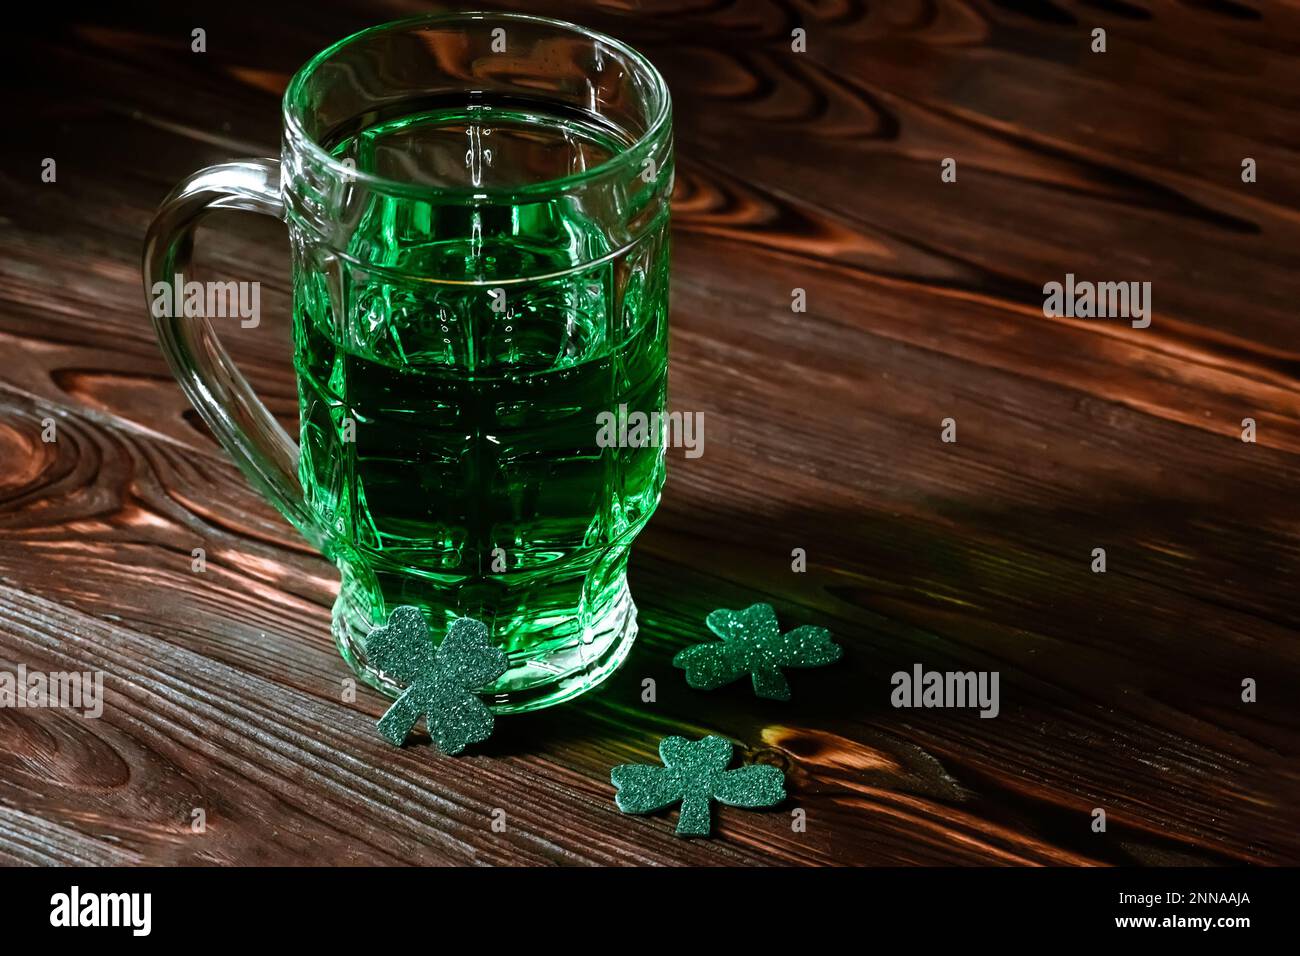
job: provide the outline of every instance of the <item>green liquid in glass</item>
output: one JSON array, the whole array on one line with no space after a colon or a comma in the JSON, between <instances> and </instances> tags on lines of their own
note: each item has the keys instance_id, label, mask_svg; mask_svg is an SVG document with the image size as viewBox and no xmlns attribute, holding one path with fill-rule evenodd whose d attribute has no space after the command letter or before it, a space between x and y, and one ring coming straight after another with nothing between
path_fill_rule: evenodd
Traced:
<instances>
[{"instance_id":1,"label":"green liquid in glass","mask_svg":"<svg viewBox=\"0 0 1300 956\"><path fill-rule=\"evenodd\" d=\"M656 507L664 476L663 448L599 448L597 414L620 408L648 413L664 409L667 359L667 218L635 245L620 251L580 205L553 194L512 203L452 202L370 192L355 211L356 225L344 250L299 246L294 330L301 410L301 479L310 513L334 536L343 582L336 614L347 629L345 655L364 656L364 633L400 604L421 606L437 635L458 615L483 620L510 656L511 669L495 687L504 710L532 708L581 692L619 662L608 658L634 625L625 579L628 545ZM629 139L584 113L560 113L524 101L413 102L368 115L330 142L333 154L366 172L434 189L487 192L579 174L630 146ZM546 688L544 701L528 699L533 687ZM573 676L558 692L556 679Z\"/></svg>"}]
</instances>

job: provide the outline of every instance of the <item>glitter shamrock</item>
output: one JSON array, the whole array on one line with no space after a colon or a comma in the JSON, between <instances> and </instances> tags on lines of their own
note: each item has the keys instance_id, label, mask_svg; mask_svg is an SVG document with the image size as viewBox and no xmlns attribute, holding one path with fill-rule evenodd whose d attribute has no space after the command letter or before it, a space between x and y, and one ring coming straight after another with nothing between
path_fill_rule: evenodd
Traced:
<instances>
[{"instance_id":1,"label":"glitter shamrock","mask_svg":"<svg viewBox=\"0 0 1300 956\"><path fill-rule=\"evenodd\" d=\"M681 805L676 831L678 835L707 836L710 829L711 817L710 800L731 806L754 808L774 805L785 798L783 771L768 765L750 765L731 770L726 770L733 753L733 745L726 739L710 735L697 741L671 735L661 741L659 749L662 766L627 764L612 768L611 781L616 788L615 802L622 812L637 814L650 813L680 801Z\"/></svg>"},{"instance_id":2,"label":"glitter shamrock","mask_svg":"<svg viewBox=\"0 0 1300 956\"><path fill-rule=\"evenodd\" d=\"M506 654L490 642L486 625L468 617L453 621L440 645L434 649L425 619L417 607L404 606L393 609L386 625L372 630L367 641L367 658L388 675L409 685L378 722L379 733L388 741L400 747L422 715L434 744L446 754L459 754L467 745L485 740L492 732L495 717L473 691L497 680L507 669Z\"/></svg>"},{"instance_id":3,"label":"glitter shamrock","mask_svg":"<svg viewBox=\"0 0 1300 956\"><path fill-rule=\"evenodd\" d=\"M755 694L760 697L785 701L791 699L790 687L780 668L804 668L821 666L837 661L843 650L831 640L830 632L820 627L806 625L782 634L772 605L760 603L741 611L719 609L710 613L706 620L708 626L721 640L702 643L682 650L673 659L674 665L685 670L688 685L694 689L711 690L733 682L750 673Z\"/></svg>"}]
</instances>

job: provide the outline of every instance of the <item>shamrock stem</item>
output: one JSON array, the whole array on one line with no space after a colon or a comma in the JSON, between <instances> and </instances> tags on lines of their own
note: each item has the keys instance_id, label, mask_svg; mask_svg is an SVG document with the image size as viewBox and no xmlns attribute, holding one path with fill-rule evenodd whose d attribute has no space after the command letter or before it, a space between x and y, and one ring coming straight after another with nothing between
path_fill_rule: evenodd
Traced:
<instances>
[{"instance_id":1,"label":"shamrock stem","mask_svg":"<svg viewBox=\"0 0 1300 956\"><path fill-rule=\"evenodd\" d=\"M709 834L711 824L710 797L703 793L688 793L682 798L676 832L680 836L705 836Z\"/></svg>"},{"instance_id":2,"label":"shamrock stem","mask_svg":"<svg viewBox=\"0 0 1300 956\"><path fill-rule=\"evenodd\" d=\"M787 680L779 668L773 667L758 667L753 670L752 677L752 683L756 696L767 699L783 701L788 701L791 696L790 688Z\"/></svg>"},{"instance_id":3,"label":"shamrock stem","mask_svg":"<svg viewBox=\"0 0 1300 956\"><path fill-rule=\"evenodd\" d=\"M420 705L414 699L409 689L396 700L379 721L377 725L380 734L388 741L396 746L401 747L421 715Z\"/></svg>"}]
</instances>

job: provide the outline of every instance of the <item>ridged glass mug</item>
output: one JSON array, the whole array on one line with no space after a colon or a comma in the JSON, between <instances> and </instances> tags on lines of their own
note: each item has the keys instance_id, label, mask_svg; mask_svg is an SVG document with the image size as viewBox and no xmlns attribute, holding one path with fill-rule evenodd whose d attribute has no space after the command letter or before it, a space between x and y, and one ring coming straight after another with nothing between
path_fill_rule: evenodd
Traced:
<instances>
[{"instance_id":1,"label":"ridged glass mug","mask_svg":"<svg viewBox=\"0 0 1300 956\"><path fill-rule=\"evenodd\" d=\"M300 402L299 444L281 429L223 350L208 316L154 314L157 333L172 370L203 419L248 477L339 568L341 583L332 623L339 650L362 679L392 695L402 688L366 660L366 635L400 604L421 607L436 639L457 616L481 619L508 654L510 669L484 696L498 713L540 708L573 697L600 682L620 664L636 634L636 611L625 583L629 546L657 505L664 476L663 443L605 448L598 439L601 413L662 412L666 400L669 206L673 174L670 99L662 78L644 57L612 38L561 22L517 14L457 14L418 18L365 30L319 53L292 78L284 98L282 157L224 163L192 174L163 202L148 233L144 264L146 293L186 275L193 230L207 210L237 208L285 220L292 249L294 358Z\"/></svg>"}]
</instances>

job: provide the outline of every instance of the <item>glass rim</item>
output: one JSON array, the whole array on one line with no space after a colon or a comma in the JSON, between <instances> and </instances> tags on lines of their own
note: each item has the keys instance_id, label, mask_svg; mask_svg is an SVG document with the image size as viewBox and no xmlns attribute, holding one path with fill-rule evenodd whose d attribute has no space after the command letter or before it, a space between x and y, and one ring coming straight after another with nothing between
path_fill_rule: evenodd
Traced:
<instances>
[{"instance_id":1,"label":"glass rim","mask_svg":"<svg viewBox=\"0 0 1300 956\"><path fill-rule=\"evenodd\" d=\"M418 15L375 25L348 35L315 54L292 75L281 101L286 140L293 148L305 150L332 174L348 182L364 184L381 192L420 196L451 195L480 199L525 195L552 194L568 191L576 186L610 174L628 165L640 165L639 154L650 151L668 126L671 114L671 98L667 84L660 72L642 53L626 43L599 31L559 19L507 11L466 11ZM443 187L413 183L378 175L351 167L336 158L307 131L299 107L300 95L319 67L350 45L376 34L406 30L419 26L450 23L456 21L497 21L539 24L555 28L614 48L642 70L650 81L654 100L646 128L629 147L588 169L560 177L522 185L491 187Z\"/></svg>"}]
</instances>

